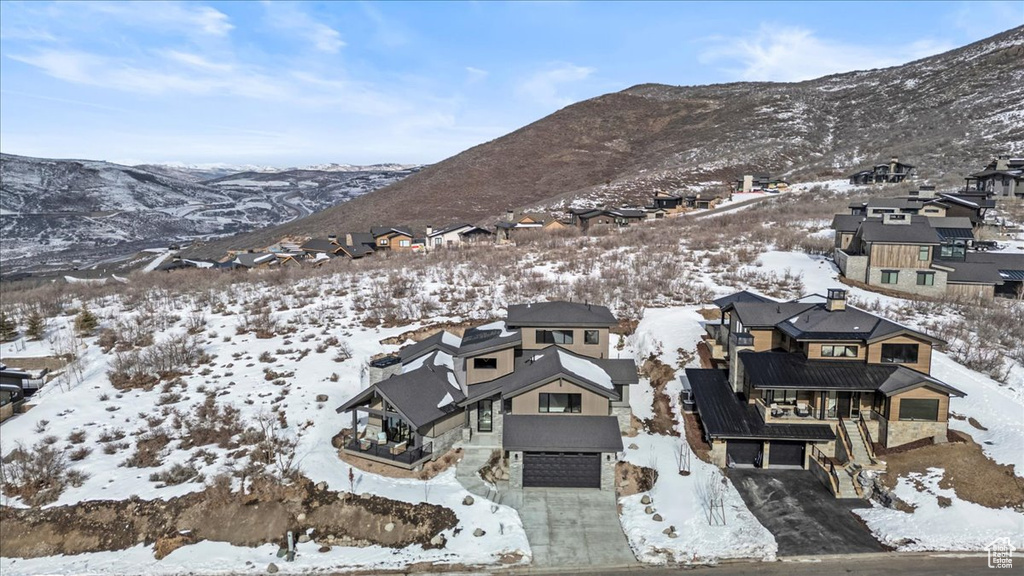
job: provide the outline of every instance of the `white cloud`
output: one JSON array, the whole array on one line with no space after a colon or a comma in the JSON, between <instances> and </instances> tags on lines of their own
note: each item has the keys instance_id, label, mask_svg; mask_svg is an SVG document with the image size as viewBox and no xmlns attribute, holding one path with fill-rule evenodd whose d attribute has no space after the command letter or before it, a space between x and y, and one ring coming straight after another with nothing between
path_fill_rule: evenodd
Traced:
<instances>
[{"instance_id":1,"label":"white cloud","mask_svg":"<svg viewBox=\"0 0 1024 576\"><path fill-rule=\"evenodd\" d=\"M595 72L596 68L579 66L569 63L557 63L532 75L521 83L516 89L516 93L522 98L528 99L547 107L563 108L577 100L562 93L563 89L567 86L587 79Z\"/></svg>"},{"instance_id":2,"label":"white cloud","mask_svg":"<svg viewBox=\"0 0 1024 576\"><path fill-rule=\"evenodd\" d=\"M153 27L161 29L174 28L191 34L198 33L211 36L227 36L234 27L227 15L212 7L180 2L87 2L75 4L74 9L83 8L130 24L136 27Z\"/></svg>"},{"instance_id":3,"label":"white cloud","mask_svg":"<svg viewBox=\"0 0 1024 576\"><path fill-rule=\"evenodd\" d=\"M485 70L473 67L466 67L465 69L467 73L467 83L475 83L486 79L489 74L489 72Z\"/></svg>"},{"instance_id":4,"label":"white cloud","mask_svg":"<svg viewBox=\"0 0 1024 576\"><path fill-rule=\"evenodd\" d=\"M955 46L940 41L924 40L893 46L860 46L818 38L812 31L797 27L773 26L763 24L754 35L708 38L709 46L700 53L699 60L702 64L719 64L739 80L756 81L801 81L841 72L894 66L948 50Z\"/></svg>"},{"instance_id":5,"label":"white cloud","mask_svg":"<svg viewBox=\"0 0 1024 576\"><path fill-rule=\"evenodd\" d=\"M279 29L293 32L298 36L308 40L316 50L331 54L338 53L346 44L338 31L325 24L318 21L308 14L299 10L295 5L289 3L273 2L265 2L267 20L271 25Z\"/></svg>"}]
</instances>

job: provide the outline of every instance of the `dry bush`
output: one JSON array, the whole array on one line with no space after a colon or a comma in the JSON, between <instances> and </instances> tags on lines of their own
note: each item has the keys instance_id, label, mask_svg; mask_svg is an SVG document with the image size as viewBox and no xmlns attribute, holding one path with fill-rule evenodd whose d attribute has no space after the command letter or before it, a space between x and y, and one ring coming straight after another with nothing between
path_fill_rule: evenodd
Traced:
<instances>
[{"instance_id":1,"label":"dry bush","mask_svg":"<svg viewBox=\"0 0 1024 576\"><path fill-rule=\"evenodd\" d=\"M161 380L172 378L188 373L189 369L209 360L194 336L186 334L172 337L141 350L116 351L108 373L109 380L118 390L138 388L150 389Z\"/></svg>"},{"instance_id":2,"label":"dry bush","mask_svg":"<svg viewBox=\"0 0 1024 576\"><path fill-rule=\"evenodd\" d=\"M203 482L203 475L191 464L183 464L177 463L166 470L154 473L149 476L150 482L159 482L169 486L182 484L188 482Z\"/></svg>"},{"instance_id":3,"label":"dry bush","mask_svg":"<svg viewBox=\"0 0 1024 576\"><path fill-rule=\"evenodd\" d=\"M27 450L21 443L0 461L0 481L3 485L3 493L10 497L18 497L31 506L39 506L55 501L67 486L80 486L88 476L81 472L68 468L66 451L44 443L39 443Z\"/></svg>"},{"instance_id":4,"label":"dry bush","mask_svg":"<svg viewBox=\"0 0 1024 576\"><path fill-rule=\"evenodd\" d=\"M170 436L162 429L152 430L141 436L136 441L136 451L124 462L124 466L137 468L156 467L162 464L161 454L164 449L170 442Z\"/></svg>"},{"instance_id":5,"label":"dry bush","mask_svg":"<svg viewBox=\"0 0 1024 576\"><path fill-rule=\"evenodd\" d=\"M180 426L185 429L180 443L182 449L189 449L194 447L215 444L222 448L228 448L233 446L232 438L244 431L240 416L240 410L232 405L221 405L217 404L215 395L208 395L203 403L197 406L194 413L188 416L177 416L180 420Z\"/></svg>"}]
</instances>

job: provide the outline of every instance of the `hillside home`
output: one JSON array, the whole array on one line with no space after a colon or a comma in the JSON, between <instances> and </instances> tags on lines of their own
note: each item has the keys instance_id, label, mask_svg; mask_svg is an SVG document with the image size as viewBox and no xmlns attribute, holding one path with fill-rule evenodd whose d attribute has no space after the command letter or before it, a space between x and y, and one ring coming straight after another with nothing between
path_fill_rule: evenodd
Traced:
<instances>
[{"instance_id":1,"label":"hillside home","mask_svg":"<svg viewBox=\"0 0 1024 576\"><path fill-rule=\"evenodd\" d=\"M515 233L523 231L534 230L539 230L543 228L546 219L542 215L536 214L522 214L516 218L514 211L507 212L504 220L497 222L496 227L496 240L500 243L511 242L514 238Z\"/></svg>"},{"instance_id":2,"label":"hillside home","mask_svg":"<svg viewBox=\"0 0 1024 576\"><path fill-rule=\"evenodd\" d=\"M570 209L570 222L585 232L593 226L628 226L644 221L649 217L644 209L622 208L608 208L602 209L593 208L589 209Z\"/></svg>"},{"instance_id":3,"label":"hillside home","mask_svg":"<svg viewBox=\"0 0 1024 576\"><path fill-rule=\"evenodd\" d=\"M346 233L337 235L330 235L325 238L319 238L311 239L302 244L300 248L310 259L317 259L317 254L324 254L330 257L347 256L353 259L361 258L373 253L376 242L371 233Z\"/></svg>"},{"instance_id":4,"label":"hillside home","mask_svg":"<svg viewBox=\"0 0 1024 576\"><path fill-rule=\"evenodd\" d=\"M731 190L735 193L747 193L757 191L782 190L788 189L789 183L777 177L773 178L768 174L748 174L737 180L733 181Z\"/></svg>"},{"instance_id":5,"label":"hillside home","mask_svg":"<svg viewBox=\"0 0 1024 576\"><path fill-rule=\"evenodd\" d=\"M685 208L685 202L682 195L672 194L664 192L657 192L652 199L652 204L646 208L648 212L653 212L662 211L667 214L672 214L682 212Z\"/></svg>"},{"instance_id":6,"label":"hillside home","mask_svg":"<svg viewBox=\"0 0 1024 576\"><path fill-rule=\"evenodd\" d=\"M412 250L413 238L412 232L406 228L387 227L379 226L377 227L371 227L371 233L377 250L385 250L408 251Z\"/></svg>"},{"instance_id":7,"label":"hillside home","mask_svg":"<svg viewBox=\"0 0 1024 576\"><path fill-rule=\"evenodd\" d=\"M856 172L848 177L850 184L855 185L896 183L902 182L915 174L916 170L915 166L899 162L898 157L893 156L888 164L879 164L867 169Z\"/></svg>"},{"instance_id":8,"label":"hillside home","mask_svg":"<svg viewBox=\"0 0 1024 576\"><path fill-rule=\"evenodd\" d=\"M815 295L783 303L745 291L715 300L721 319L705 323L705 342L714 360L725 369L686 369L685 374L696 404L705 438L711 445L711 460L719 466L794 467L812 470L838 497L860 496L859 487L850 476L859 469L885 466L872 456L878 445L890 449L923 439L946 442L950 396L965 396L957 388L930 376L932 348L941 340L847 305L845 290L829 290L826 297Z\"/></svg>"},{"instance_id":9,"label":"hillside home","mask_svg":"<svg viewBox=\"0 0 1024 576\"><path fill-rule=\"evenodd\" d=\"M239 268L251 270L258 269L264 269L274 267L279 264L279 260L275 254L269 253L262 253L246 252L237 254L232 263L235 268Z\"/></svg>"},{"instance_id":10,"label":"hillside home","mask_svg":"<svg viewBox=\"0 0 1024 576\"><path fill-rule=\"evenodd\" d=\"M979 289L976 278L965 278L960 274L950 275L949 263L964 262L967 256L968 246L973 240L973 225L968 218L928 217L897 213L887 213L879 217L866 218L859 215L838 215L834 218L835 240L834 259L844 277L870 285L913 294L936 297L948 294L957 297L991 297L995 283L985 283L986 288Z\"/></svg>"},{"instance_id":11,"label":"hillside home","mask_svg":"<svg viewBox=\"0 0 1024 576\"><path fill-rule=\"evenodd\" d=\"M410 469L442 454L458 442L499 449L509 466L511 487L550 486L614 488L614 466L622 446L621 434L630 427L629 387L638 382L637 367L632 359L609 359L609 330L619 324L607 307L561 301L509 306L505 320L471 328L461 337L444 331L401 350L399 363L377 369L379 379L336 410L351 413L351 431L342 449L350 454Z\"/></svg>"},{"instance_id":12,"label":"hillside home","mask_svg":"<svg viewBox=\"0 0 1024 576\"><path fill-rule=\"evenodd\" d=\"M984 222L987 211L994 206L994 201L987 199L962 194L944 193L936 194L933 186L921 186L919 190L912 192L906 196L892 197L874 197L849 203L850 214L872 217L877 217L893 213L919 215L933 217L968 217L977 226Z\"/></svg>"},{"instance_id":13,"label":"hillside home","mask_svg":"<svg viewBox=\"0 0 1024 576\"><path fill-rule=\"evenodd\" d=\"M436 230L428 226L426 230L426 246L428 250L457 247L463 244L468 243L493 240L494 234L486 229L463 223L449 226Z\"/></svg>"},{"instance_id":14,"label":"hillside home","mask_svg":"<svg viewBox=\"0 0 1024 576\"><path fill-rule=\"evenodd\" d=\"M1024 158L998 157L990 162L985 169L966 177L966 190L971 191L977 191L1000 197L1024 197Z\"/></svg>"}]
</instances>

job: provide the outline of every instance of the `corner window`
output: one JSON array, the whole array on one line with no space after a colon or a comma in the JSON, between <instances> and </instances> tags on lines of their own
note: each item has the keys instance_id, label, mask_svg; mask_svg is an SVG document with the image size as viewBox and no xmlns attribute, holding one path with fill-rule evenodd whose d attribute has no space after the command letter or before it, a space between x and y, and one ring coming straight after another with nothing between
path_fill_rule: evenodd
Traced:
<instances>
[{"instance_id":1,"label":"corner window","mask_svg":"<svg viewBox=\"0 0 1024 576\"><path fill-rule=\"evenodd\" d=\"M584 330L584 343L588 345L596 345L600 343L600 334L599 330Z\"/></svg>"},{"instance_id":2,"label":"corner window","mask_svg":"<svg viewBox=\"0 0 1024 576\"><path fill-rule=\"evenodd\" d=\"M912 364L918 362L919 350L919 344L881 344L881 361L884 363L905 363Z\"/></svg>"},{"instance_id":3,"label":"corner window","mask_svg":"<svg viewBox=\"0 0 1024 576\"><path fill-rule=\"evenodd\" d=\"M916 284L919 286L934 286L935 272L917 272Z\"/></svg>"},{"instance_id":4,"label":"corner window","mask_svg":"<svg viewBox=\"0 0 1024 576\"><path fill-rule=\"evenodd\" d=\"M919 261L928 261L930 256L930 248L927 246L919 246Z\"/></svg>"},{"instance_id":5,"label":"corner window","mask_svg":"<svg viewBox=\"0 0 1024 576\"><path fill-rule=\"evenodd\" d=\"M581 394L557 393L541 393L539 396L539 412L544 413L581 413Z\"/></svg>"},{"instance_id":6,"label":"corner window","mask_svg":"<svg viewBox=\"0 0 1024 576\"><path fill-rule=\"evenodd\" d=\"M503 400L503 413L508 414L512 413L512 398L507 398Z\"/></svg>"},{"instance_id":7,"label":"corner window","mask_svg":"<svg viewBox=\"0 0 1024 576\"><path fill-rule=\"evenodd\" d=\"M821 356L831 358L856 358L858 355L858 346L854 345L821 345Z\"/></svg>"},{"instance_id":8,"label":"corner window","mask_svg":"<svg viewBox=\"0 0 1024 576\"><path fill-rule=\"evenodd\" d=\"M937 421L938 417L939 399L913 399L907 398L901 400L899 406L899 420L924 421Z\"/></svg>"},{"instance_id":9,"label":"corner window","mask_svg":"<svg viewBox=\"0 0 1024 576\"><path fill-rule=\"evenodd\" d=\"M474 358L473 365L474 369L490 370L497 369L497 358Z\"/></svg>"},{"instance_id":10,"label":"corner window","mask_svg":"<svg viewBox=\"0 0 1024 576\"><path fill-rule=\"evenodd\" d=\"M881 273L881 284L894 284L898 283L898 276L899 272L894 270L883 270Z\"/></svg>"},{"instance_id":11,"label":"corner window","mask_svg":"<svg viewBox=\"0 0 1024 576\"><path fill-rule=\"evenodd\" d=\"M537 330L537 342L544 344L558 344L569 345L573 344L573 330Z\"/></svg>"}]
</instances>

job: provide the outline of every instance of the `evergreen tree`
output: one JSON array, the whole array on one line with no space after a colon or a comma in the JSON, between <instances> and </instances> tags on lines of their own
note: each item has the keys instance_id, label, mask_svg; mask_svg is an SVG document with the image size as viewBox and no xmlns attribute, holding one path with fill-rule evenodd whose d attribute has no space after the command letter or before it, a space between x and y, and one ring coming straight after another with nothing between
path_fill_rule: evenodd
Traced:
<instances>
[{"instance_id":1,"label":"evergreen tree","mask_svg":"<svg viewBox=\"0 0 1024 576\"><path fill-rule=\"evenodd\" d=\"M0 341L7 341L15 339L18 336L17 325L13 318L4 311L0 311Z\"/></svg>"},{"instance_id":2,"label":"evergreen tree","mask_svg":"<svg viewBox=\"0 0 1024 576\"><path fill-rule=\"evenodd\" d=\"M97 318L88 309L84 308L77 316L75 320L75 327L77 332L81 335L89 335L97 328L98 322Z\"/></svg>"},{"instance_id":3,"label":"evergreen tree","mask_svg":"<svg viewBox=\"0 0 1024 576\"><path fill-rule=\"evenodd\" d=\"M46 326L46 318L37 310L33 310L29 315L26 321L26 336L31 340L40 340L44 337Z\"/></svg>"}]
</instances>

